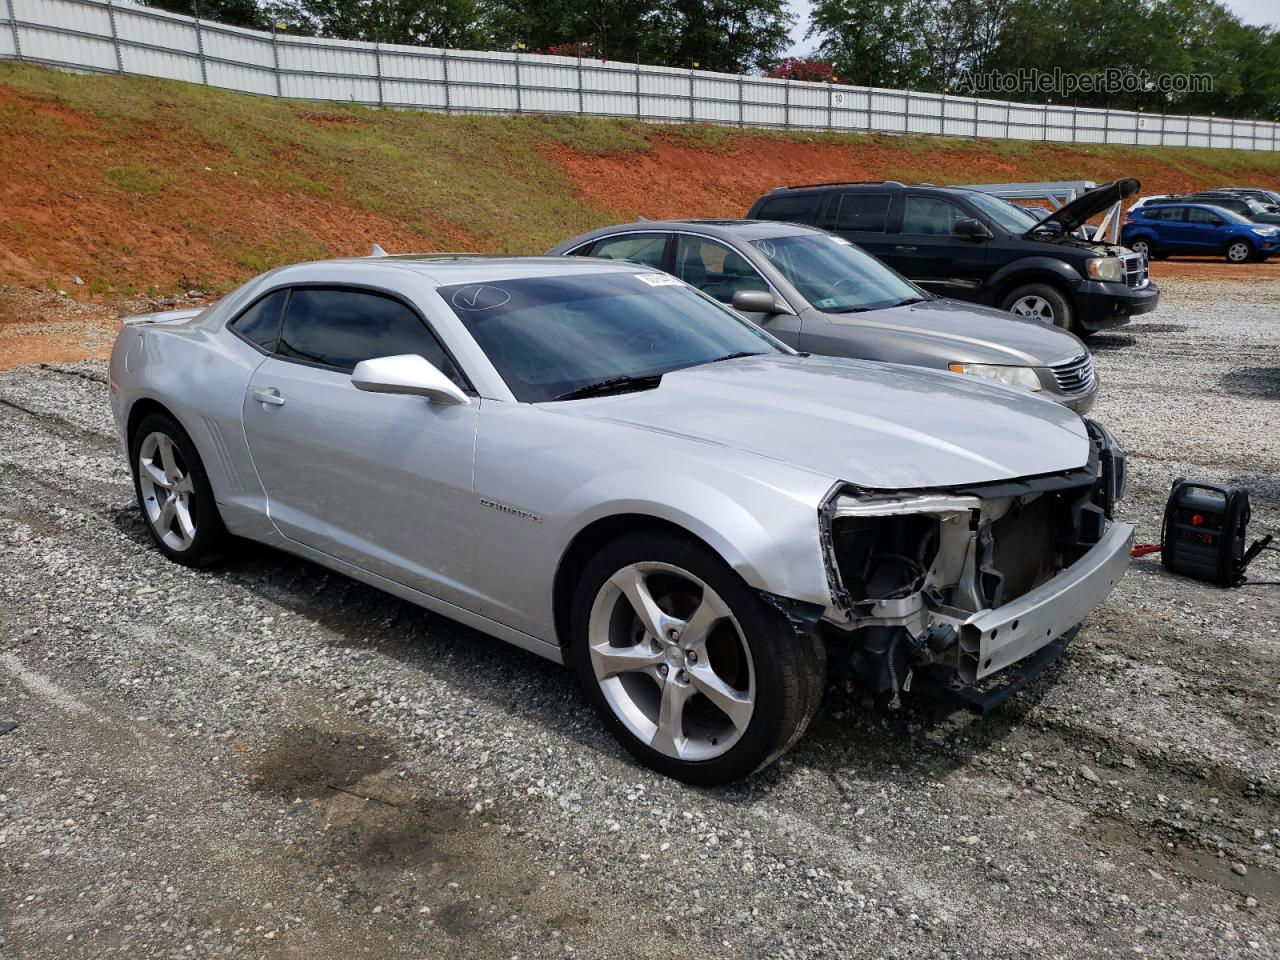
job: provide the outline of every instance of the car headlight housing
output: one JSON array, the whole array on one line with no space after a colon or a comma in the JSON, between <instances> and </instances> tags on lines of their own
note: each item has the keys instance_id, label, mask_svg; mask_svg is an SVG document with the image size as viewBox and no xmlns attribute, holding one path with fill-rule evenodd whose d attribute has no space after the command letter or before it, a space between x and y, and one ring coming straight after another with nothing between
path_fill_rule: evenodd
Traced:
<instances>
[{"instance_id":1,"label":"car headlight housing","mask_svg":"<svg viewBox=\"0 0 1280 960\"><path fill-rule=\"evenodd\" d=\"M960 363L950 363L948 369L952 372L991 379L1015 387L1030 391L1040 391L1044 388L1035 367Z\"/></svg>"},{"instance_id":2,"label":"car headlight housing","mask_svg":"<svg viewBox=\"0 0 1280 960\"><path fill-rule=\"evenodd\" d=\"M1273 226L1254 227L1251 231L1258 235L1265 236L1274 236L1280 233L1280 228Z\"/></svg>"},{"instance_id":3,"label":"car headlight housing","mask_svg":"<svg viewBox=\"0 0 1280 960\"><path fill-rule=\"evenodd\" d=\"M1092 258L1087 261L1087 271L1090 278L1101 281L1110 282L1122 282L1125 278L1124 265L1120 259L1115 257Z\"/></svg>"}]
</instances>

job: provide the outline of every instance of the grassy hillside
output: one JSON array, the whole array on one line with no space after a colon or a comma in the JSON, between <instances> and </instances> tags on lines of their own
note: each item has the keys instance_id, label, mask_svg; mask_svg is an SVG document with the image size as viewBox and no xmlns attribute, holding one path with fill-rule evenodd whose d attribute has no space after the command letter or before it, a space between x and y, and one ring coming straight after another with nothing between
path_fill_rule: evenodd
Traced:
<instances>
[{"instance_id":1,"label":"grassy hillside","mask_svg":"<svg viewBox=\"0 0 1280 960\"><path fill-rule=\"evenodd\" d=\"M667 127L622 120L538 117L457 117L255 97L148 78L73 75L6 62L0 68L0 282L67 288L82 298L110 300L140 292L228 287L267 267L301 259L365 252L374 240L390 250L480 250L537 253L574 232L638 215L740 215L757 194L780 183L835 179L895 179L939 182L1140 177L1147 191L1181 190L1231 181L1280 186L1280 156L1221 150L1059 146L1026 142L736 131L717 127Z\"/></svg>"}]
</instances>

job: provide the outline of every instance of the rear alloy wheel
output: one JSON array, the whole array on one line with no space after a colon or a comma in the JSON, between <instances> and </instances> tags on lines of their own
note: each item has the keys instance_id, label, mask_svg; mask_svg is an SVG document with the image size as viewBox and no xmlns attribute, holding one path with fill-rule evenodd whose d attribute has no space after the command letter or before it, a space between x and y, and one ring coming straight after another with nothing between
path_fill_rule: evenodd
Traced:
<instances>
[{"instance_id":1,"label":"rear alloy wheel","mask_svg":"<svg viewBox=\"0 0 1280 960\"><path fill-rule=\"evenodd\" d=\"M714 785L746 776L774 759L797 739L814 713L822 692L825 657L817 637L799 635L779 612L766 604L718 556L696 540L635 533L606 546L589 565L576 593L570 654L582 685L603 721L637 759L667 775L695 784Z\"/></svg>"},{"instance_id":2,"label":"rear alloy wheel","mask_svg":"<svg viewBox=\"0 0 1280 960\"><path fill-rule=\"evenodd\" d=\"M1235 240L1228 244L1225 251L1225 257L1229 263L1244 263L1250 260L1253 256L1254 251L1252 246L1248 241L1242 240Z\"/></svg>"},{"instance_id":3,"label":"rear alloy wheel","mask_svg":"<svg viewBox=\"0 0 1280 960\"><path fill-rule=\"evenodd\" d=\"M134 432L131 445L136 495L150 534L157 546L170 560L189 565L205 565L218 559L228 537L217 510L209 483L201 461L185 431L169 416L157 413L145 417Z\"/></svg>"},{"instance_id":4,"label":"rear alloy wheel","mask_svg":"<svg viewBox=\"0 0 1280 960\"><path fill-rule=\"evenodd\" d=\"M1074 312L1069 302L1058 289L1048 284L1030 284L1014 290L1004 299L1003 308L1021 317L1038 320L1067 329L1072 329L1074 322Z\"/></svg>"}]
</instances>

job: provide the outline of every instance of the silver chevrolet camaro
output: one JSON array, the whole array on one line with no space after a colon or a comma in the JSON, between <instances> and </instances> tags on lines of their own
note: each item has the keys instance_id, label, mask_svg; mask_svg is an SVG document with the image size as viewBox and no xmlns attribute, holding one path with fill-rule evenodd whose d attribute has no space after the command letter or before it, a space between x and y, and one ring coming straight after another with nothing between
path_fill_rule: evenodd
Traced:
<instances>
[{"instance_id":1,"label":"silver chevrolet camaro","mask_svg":"<svg viewBox=\"0 0 1280 960\"><path fill-rule=\"evenodd\" d=\"M814 715L829 672L892 698L925 687L990 704L1051 659L1127 568L1132 527L1110 519L1124 486L1124 458L1105 430L1058 404L994 382L897 365L800 355L747 320L672 276L630 263L558 258L369 257L298 265L263 274L208 309L129 318L109 363L112 405L148 528L160 552L179 563L207 565L239 537L290 551L573 668L603 721L642 762L690 783L719 783L749 774L787 750Z\"/></svg>"}]
</instances>

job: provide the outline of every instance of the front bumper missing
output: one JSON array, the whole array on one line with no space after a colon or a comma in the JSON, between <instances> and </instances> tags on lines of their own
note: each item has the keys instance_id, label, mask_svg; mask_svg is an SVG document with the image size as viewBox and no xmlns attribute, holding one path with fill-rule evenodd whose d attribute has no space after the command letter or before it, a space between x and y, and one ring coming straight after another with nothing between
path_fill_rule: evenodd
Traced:
<instances>
[{"instance_id":1,"label":"front bumper missing","mask_svg":"<svg viewBox=\"0 0 1280 960\"><path fill-rule=\"evenodd\" d=\"M1035 653L1075 626L1106 598L1129 565L1134 531L1133 525L1113 522L1100 541L1075 563L1050 580L1013 601L996 608L979 611L958 624L960 651L958 670L960 680L971 685Z\"/></svg>"}]
</instances>

